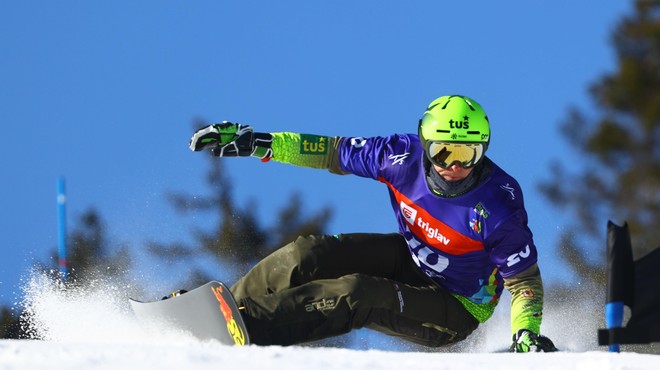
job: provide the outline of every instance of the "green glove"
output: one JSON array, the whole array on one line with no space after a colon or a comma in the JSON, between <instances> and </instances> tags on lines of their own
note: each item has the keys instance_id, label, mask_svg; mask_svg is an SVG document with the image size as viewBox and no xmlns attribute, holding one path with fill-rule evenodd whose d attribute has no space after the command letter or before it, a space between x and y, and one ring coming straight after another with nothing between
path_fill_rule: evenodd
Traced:
<instances>
[{"instance_id":1,"label":"green glove","mask_svg":"<svg viewBox=\"0 0 660 370\"><path fill-rule=\"evenodd\" d=\"M536 334L529 330L525 329L519 329L513 336L512 343L509 349L509 352L554 352L558 350L550 339L539 334Z\"/></svg>"},{"instance_id":2,"label":"green glove","mask_svg":"<svg viewBox=\"0 0 660 370\"><path fill-rule=\"evenodd\" d=\"M251 126L232 123L224 120L222 123L209 125L198 130L194 133L190 140L189 146L191 150L198 151L209 149L213 155L221 157L252 156L267 160L273 156L273 152L271 148L272 139L272 135L268 133L255 133Z\"/></svg>"}]
</instances>

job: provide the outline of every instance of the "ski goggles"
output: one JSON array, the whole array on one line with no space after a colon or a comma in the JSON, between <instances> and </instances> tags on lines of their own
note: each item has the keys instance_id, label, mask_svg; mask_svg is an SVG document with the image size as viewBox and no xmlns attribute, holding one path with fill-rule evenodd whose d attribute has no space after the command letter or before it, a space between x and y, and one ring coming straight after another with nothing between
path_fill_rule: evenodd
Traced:
<instances>
[{"instance_id":1,"label":"ski goggles","mask_svg":"<svg viewBox=\"0 0 660 370\"><path fill-rule=\"evenodd\" d=\"M432 141L427 143L426 152L429 159L432 163L440 167L445 168L457 163L464 168L470 168L475 166L483 158L485 151L484 143L452 143Z\"/></svg>"}]
</instances>

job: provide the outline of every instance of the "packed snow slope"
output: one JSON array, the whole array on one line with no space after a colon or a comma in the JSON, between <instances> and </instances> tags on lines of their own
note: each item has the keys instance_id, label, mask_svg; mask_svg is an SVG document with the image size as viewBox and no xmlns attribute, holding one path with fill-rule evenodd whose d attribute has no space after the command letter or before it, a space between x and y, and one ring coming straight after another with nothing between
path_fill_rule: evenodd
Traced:
<instances>
[{"instance_id":1,"label":"packed snow slope","mask_svg":"<svg viewBox=\"0 0 660 370\"><path fill-rule=\"evenodd\" d=\"M655 370L660 369L660 356L627 353L615 354L604 352L534 354L482 353L434 353L392 352L376 350L363 351L331 348L279 347L228 347L213 343L142 341L129 340L125 343L106 343L102 341L61 342L47 341L5 341L0 341L0 369L32 370L51 369L145 369L171 370L192 369L282 369L290 370L303 369L340 369L344 370L361 369L377 370L396 369L450 369L454 370L501 369L556 369L560 370L579 369L605 370L610 369L634 369Z\"/></svg>"},{"instance_id":2,"label":"packed snow slope","mask_svg":"<svg viewBox=\"0 0 660 370\"><path fill-rule=\"evenodd\" d=\"M41 340L0 340L0 370L83 369L194 369L343 369L450 369L454 370L499 369L559 369L563 370L576 369L660 369L660 356L634 353L609 353L603 348L581 348L578 343L585 343L585 337L593 339L596 333L590 332L581 338L579 327L565 325L563 332L554 332L552 337L563 351L558 353L522 354L498 353L508 343L501 338L508 335L507 320L495 320L493 325L481 328L460 346L453 347L451 351L423 352L365 330L357 331L351 349L300 346L284 347L228 347L215 342L201 342L184 333L161 326L147 326L136 321L127 302L127 294L141 294L132 291L130 286L117 286L106 283L83 289L62 290L44 278L36 277L28 286L23 304L29 314L29 329L31 334Z\"/></svg>"}]
</instances>

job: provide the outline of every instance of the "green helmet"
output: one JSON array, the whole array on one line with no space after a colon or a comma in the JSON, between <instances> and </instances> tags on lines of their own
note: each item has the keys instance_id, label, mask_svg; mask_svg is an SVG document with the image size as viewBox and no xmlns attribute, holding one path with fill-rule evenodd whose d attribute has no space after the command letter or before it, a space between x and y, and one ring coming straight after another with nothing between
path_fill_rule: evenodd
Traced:
<instances>
[{"instance_id":1,"label":"green helmet","mask_svg":"<svg viewBox=\"0 0 660 370\"><path fill-rule=\"evenodd\" d=\"M459 95L437 97L429 106L420 120L418 129L419 137L428 157L433 161L434 157L429 152L429 146L433 143L462 143L481 144L480 154L472 165L476 164L483 157L490 141L490 127L486 113L479 103L468 97Z\"/></svg>"},{"instance_id":2,"label":"green helmet","mask_svg":"<svg viewBox=\"0 0 660 370\"><path fill-rule=\"evenodd\" d=\"M490 139L490 130L488 118L481 105L474 100L468 97L457 95L443 96L436 99L429 105L422 118L419 122L419 136L423 144L428 140L447 142L482 143L489 143Z\"/></svg>"}]
</instances>

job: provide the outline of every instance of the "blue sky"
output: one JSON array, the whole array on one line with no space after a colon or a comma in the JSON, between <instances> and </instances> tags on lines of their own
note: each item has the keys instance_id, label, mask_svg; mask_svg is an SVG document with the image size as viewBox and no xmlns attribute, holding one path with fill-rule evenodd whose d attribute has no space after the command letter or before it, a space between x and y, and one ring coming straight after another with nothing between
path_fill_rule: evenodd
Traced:
<instances>
[{"instance_id":1,"label":"blue sky","mask_svg":"<svg viewBox=\"0 0 660 370\"><path fill-rule=\"evenodd\" d=\"M617 22L632 9L628 1L491 2L389 1L148 1L128 2L74 1L8 1L0 3L0 156L2 207L0 214L2 261L0 265L0 304L16 299L20 280L35 261L46 262L57 244L56 181L60 175L67 179L69 229L89 207L95 207L107 223L111 244L128 244L138 252L149 240L166 242L188 240L190 227L210 225L211 215L182 218L171 209L165 197L168 192L207 193L203 178L209 164L205 154L191 152L187 146L195 117L210 122L229 120L253 125L257 131L284 131L345 136L368 136L413 132L427 104L439 95L465 94L479 101L489 113L493 135L488 155L521 182L546 279L567 279L555 249L556 236L573 217L553 208L536 189L541 180L569 174L549 173L549 161L570 150L557 131L570 105L593 110L587 85L616 67L610 34ZM328 232L388 232L397 230L384 185L370 180L249 159L229 159L227 163L238 204L255 203L264 220L273 220L273 211L284 206L292 191L301 193L307 215L327 205L335 211ZM160 266L140 266L147 278ZM603 229L609 215L602 215Z\"/></svg>"}]
</instances>

